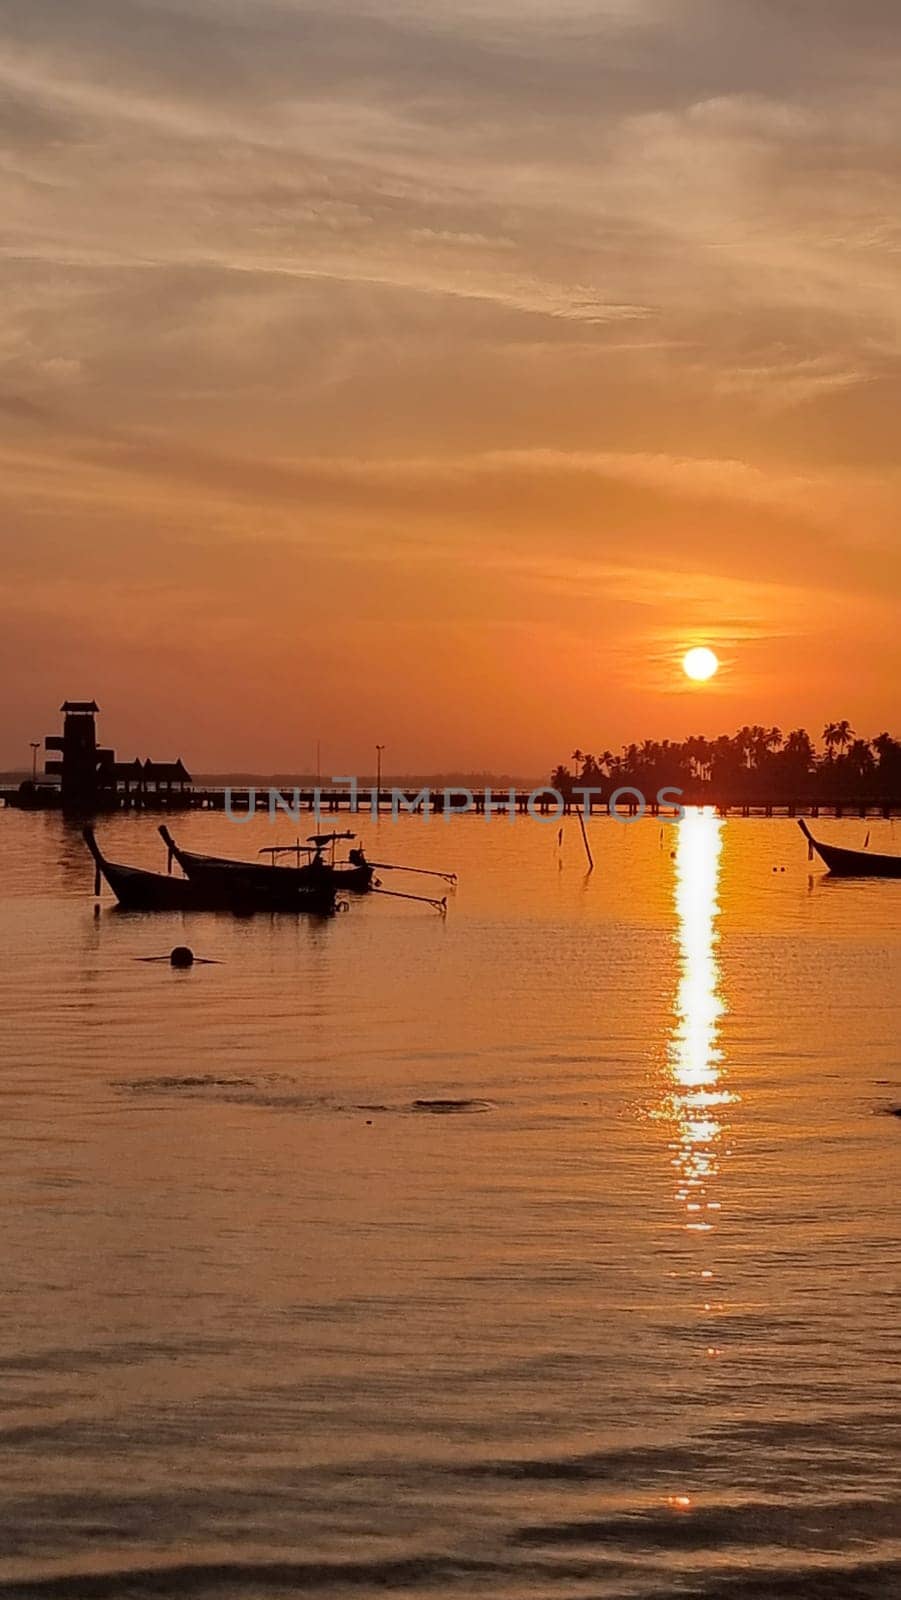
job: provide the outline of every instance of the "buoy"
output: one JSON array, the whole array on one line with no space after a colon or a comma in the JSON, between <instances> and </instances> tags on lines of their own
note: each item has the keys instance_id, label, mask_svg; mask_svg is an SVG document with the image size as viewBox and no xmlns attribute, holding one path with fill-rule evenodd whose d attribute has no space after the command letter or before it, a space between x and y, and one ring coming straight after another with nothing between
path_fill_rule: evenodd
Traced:
<instances>
[{"instance_id":1,"label":"buoy","mask_svg":"<svg viewBox=\"0 0 901 1600\"><path fill-rule=\"evenodd\" d=\"M174 968L186 969L196 964L204 965L221 964L216 958L197 957L189 946L176 946L168 955L152 956L140 956L132 959L146 963L167 962Z\"/></svg>"}]
</instances>

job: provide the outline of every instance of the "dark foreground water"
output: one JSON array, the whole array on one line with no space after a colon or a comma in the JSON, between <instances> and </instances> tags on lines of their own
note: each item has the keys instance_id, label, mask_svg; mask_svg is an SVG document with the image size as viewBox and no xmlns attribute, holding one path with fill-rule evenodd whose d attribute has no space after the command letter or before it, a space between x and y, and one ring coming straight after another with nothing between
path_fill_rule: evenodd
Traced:
<instances>
[{"instance_id":1,"label":"dark foreground water","mask_svg":"<svg viewBox=\"0 0 901 1600\"><path fill-rule=\"evenodd\" d=\"M58 818L0 814L0 1019L2 1023L0 1596L273 1598L309 1594L480 1597L888 1600L901 1592L898 1177L901 1172L901 1096L901 883L833 883L809 866L795 826L689 817L681 827L592 825L598 871L586 882L576 828L568 823L561 858L553 826L472 819L363 828L375 856L459 867L462 883L446 921L403 901L369 900L330 922L94 915L84 847ZM186 843L252 854L273 830L196 816L178 824ZM163 862L151 820L117 819L104 830L113 857ZM220 962L183 973L144 960L182 941ZM824 835L858 843L861 824L822 824ZM886 824L874 827L873 848L901 848Z\"/></svg>"}]
</instances>

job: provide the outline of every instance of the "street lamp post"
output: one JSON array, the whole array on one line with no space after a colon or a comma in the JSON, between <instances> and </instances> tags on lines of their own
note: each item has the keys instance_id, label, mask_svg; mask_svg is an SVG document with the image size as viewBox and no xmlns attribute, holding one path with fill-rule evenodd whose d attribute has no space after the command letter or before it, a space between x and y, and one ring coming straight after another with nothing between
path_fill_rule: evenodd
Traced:
<instances>
[{"instance_id":1,"label":"street lamp post","mask_svg":"<svg viewBox=\"0 0 901 1600\"><path fill-rule=\"evenodd\" d=\"M32 782L36 785L37 777L37 757L41 746L39 741L30 741L30 747L32 751Z\"/></svg>"},{"instance_id":2,"label":"street lamp post","mask_svg":"<svg viewBox=\"0 0 901 1600\"><path fill-rule=\"evenodd\" d=\"M385 744L376 743L377 763L377 783L376 787L377 801L377 807L380 803L381 789L381 761L382 753L385 748Z\"/></svg>"}]
</instances>

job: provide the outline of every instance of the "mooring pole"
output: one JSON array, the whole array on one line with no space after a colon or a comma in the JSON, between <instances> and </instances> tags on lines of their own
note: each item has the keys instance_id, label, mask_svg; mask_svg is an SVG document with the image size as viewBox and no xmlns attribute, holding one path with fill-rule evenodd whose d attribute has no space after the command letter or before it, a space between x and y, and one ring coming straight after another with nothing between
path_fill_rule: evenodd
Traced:
<instances>
[{"instance_id":1,"label":"mooring pole","mask_svg":"<svg viewBox=\"0 0 901 1600\"><path fill-rule=\"evenodd\" d=\"M583 841L589 865L589 872L594 871L594 860L591 851L584 819L584 815L582 807L577 807L577 812Z\"/></svg>"}]
</instances>

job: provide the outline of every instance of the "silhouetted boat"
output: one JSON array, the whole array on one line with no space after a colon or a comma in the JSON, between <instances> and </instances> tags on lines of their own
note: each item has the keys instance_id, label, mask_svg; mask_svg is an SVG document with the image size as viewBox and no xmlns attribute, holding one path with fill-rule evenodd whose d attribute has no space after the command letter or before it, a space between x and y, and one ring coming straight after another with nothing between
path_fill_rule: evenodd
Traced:
<instances>
[{"instance_id":1,"label":"silhouetted boat","mask_svg":"<svg viewBox=\"0 0 901 1600\"><path fill-rule=\"evenodd\" d=\"M96 866L95 893L99 894L101 877L105 880L123 909L146 911L203 911L226 910L238 913L267 912L311 913L317 915L330 915L335 909L335 891L331 885L299 886L295 883L271 883L261 887L238 874L229 876L228 881L198 882L109 861L98 846L93 828L85 827L82 834Z\"/></svg>"},{"instance_id":2,"label":"silhouetted boat","mask_svg":"<svg viewBox=\"0 0 901 1600\"><path fill-rule=\"evenodd\" d=\"M96 865L95 893L99 893L100 879L105 881L120 905L125 909L140 910L198 910L198 892L187 880L109 861L101 851L92 828L84 827L83 837Z\"/></svg>"},{"instance_id":3,"label":"silhouetted boat","mask_svg":"<svg viewBox=\"0 0 901 1600\"><path fill-rule=\"evenodd\" d=\"M799 818L799 826L807 839L811 850L815 850L833 875L844 877L878 877L901 878L901 856L878 854L867 851L853 850L824 843L814 837L805 821Z\"/></svg>"},{"instance_id":4,"label":"silhouetted boat","mask_svg":"<svg viewBox=\"0 0 901 1600\"><path fill-rule=\"evenodd\" d=\"M273 853L307 853L311 859L303 865L289 866L272 863L247 862L186 851L177 845L167 827L161 824L159 831L169 850L170 862L174 859L188 879L197 884L225 883L238 875L245 884L265 892L280 892L289 882L297 889L330 889L333 893L343 891L365 892L372 886L374 869L365 859L362 848L352 851L348 863L330 863L325 860L325 849L339 840L356 838L354 834L346 832L310 836L307 846L274 847Z\"/></svg>"}]
</instances>

